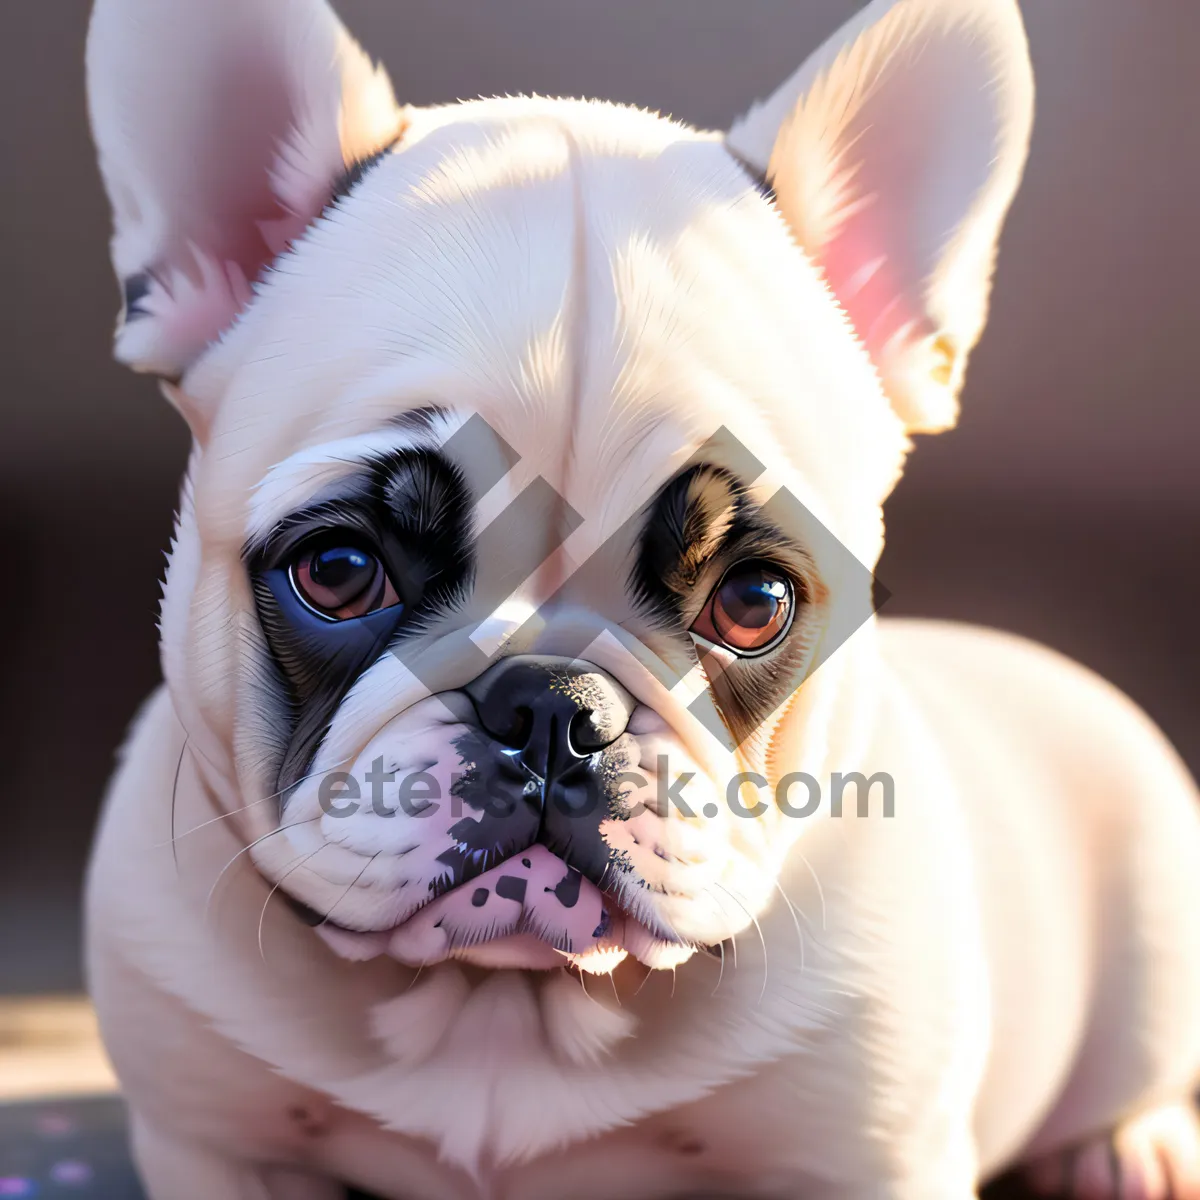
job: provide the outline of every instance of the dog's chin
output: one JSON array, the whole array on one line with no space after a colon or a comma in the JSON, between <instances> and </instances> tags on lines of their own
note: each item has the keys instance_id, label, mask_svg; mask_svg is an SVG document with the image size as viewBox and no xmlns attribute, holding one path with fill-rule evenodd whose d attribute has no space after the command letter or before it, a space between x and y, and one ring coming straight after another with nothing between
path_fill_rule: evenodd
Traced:
<instances>
[{"instance_id":1,"label":"dog's chin","mask_svg":"<svg viewBox=\"0 0 1200 1200\"><path fill-rule=\"evenodd\" d=\"M542 845L534 845L504 860L465 883L443 892L392 929L357 933L324 920L315 926L316 931L339 956L355 961L387 955L411 966L422 967L453 959L492 969L550 970L567 965L592 973L608 973L629 954L651 969L674 968L691 957L697 946L666 937L629 911L616 895L602 890Z\"/></svg>"}]
</instances>

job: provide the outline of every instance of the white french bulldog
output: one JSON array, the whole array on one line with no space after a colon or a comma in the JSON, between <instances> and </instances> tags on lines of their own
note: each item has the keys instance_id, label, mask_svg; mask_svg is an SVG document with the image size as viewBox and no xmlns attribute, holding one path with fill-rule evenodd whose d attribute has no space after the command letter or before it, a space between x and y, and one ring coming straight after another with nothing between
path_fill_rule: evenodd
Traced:
<instances>
[{"instance_id":1,"label":"white french bulldog","mask_svg":"<svg viewBox=\"0 0 1200 1200\"><path fill-rule=\"evenodd\" d=\"M139 716L106 808L89 880L89 973L106 1040L130 1103L136 1159L152 1200L333 1200L353 1188L393 1200L674 1200L695 1195L823 1200L966 1200L1001 1167L1022 1162L1045 1194L1161 1200L1200 1196L1200 1135L1186 1097L1200 1074L1200 806L1186 771L1146 718L1104 682L1047 651L987 630L871 618L871 572L882 546L881 510L916 432L952 426L967 355L983 327L996 240L1024 162L1033 106L1029 59L1015 0L875 0L725 135L608 103L521 97L405 108L321 0L97 0L87 48L91 118L115 218L112 257L125 294L117 357L157 376L195 435L160 621L165 685Z\"/></svg>"}]
</instances>

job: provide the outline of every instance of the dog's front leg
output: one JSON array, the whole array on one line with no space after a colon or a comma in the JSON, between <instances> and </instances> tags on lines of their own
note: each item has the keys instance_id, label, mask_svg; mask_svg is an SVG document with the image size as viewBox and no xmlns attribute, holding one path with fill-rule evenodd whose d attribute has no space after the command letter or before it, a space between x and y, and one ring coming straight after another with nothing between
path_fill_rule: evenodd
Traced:
<instances>
[{"instance_id":1,"label":"dog's front leg","mask_svg":"<svg viewBox=\"0 0 1200 1200\"><path fill-rule=\"evenodd\" d=\"M918 1164L908 1173L886 1182L876 1189L853 1192L853 1200L977 1200L978 1192L973 1150L970 1146L967 1153L948 1151L945 1157L930 1156L929 1161ZM843 1200L851 1200L851 1195L846 1195Z\"/></svg>"},{"instance_id":2,"label":"dog's front leg","mask_svg":"<svg viewBox=\"0 0 1200 1200\"><path fill-rule=\"evenodd\" d=\"M969 1132L964 1131L963 1145L957 1148L946 1147L940 1154L931 1148L922 1159L911 1164L908 1168L878 1182L835 1187L826 1193L818 1193L822 1200L977 1200L978 1189L973 1146Z\"/></svg>"},{"instance_id":3,"label":"dog's front leg","mask_svg":"<svg viewBox=\"0 0 1200 1200\"><path fill-rule=\"evenodd\" d=\"M197 1143L183 1140L135 1114L132 1120L132 1142L134 1157L144 1187L150 1200L345 1200L345 1188L333 1181L283 1168L265 1166L227 1157Z\"/></svg>"},{"instance_id":4,"label":"dog's front leg","mask_svg":"<svg viewBox=\"0 0 1200 1200\"><path fill-rule=\"evenodd\" d=\"M964 1129L953 1145L944 1145L940 1152L930 1145L917 1156L875 1178L819 1182L808 1177L798 1181L785 1193L790 1197L801 1196L806 1200L977 1200L978 1192L976 1163L973 1139L969 1130Z\"/></svg>"}]
</instances>

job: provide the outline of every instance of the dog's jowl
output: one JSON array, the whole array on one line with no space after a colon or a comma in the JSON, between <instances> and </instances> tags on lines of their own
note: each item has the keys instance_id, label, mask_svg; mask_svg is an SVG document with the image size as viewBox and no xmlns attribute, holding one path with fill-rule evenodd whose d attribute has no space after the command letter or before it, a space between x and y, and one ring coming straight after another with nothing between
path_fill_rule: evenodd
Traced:
<instances>
[{"instance_id":1,"label":"dog's jowl","mask_svg":"<svg viewBox=\"0 0 1200 1200\"><path fill-rule=\"evenodd\" d=\"M1187 1098L1200 1070L1200 816L1192 783L1155 728L1119 693L1051 652L983 629L876 618L870 606L885 503L916 435L953 426L967 358L983 327L997 242L1025 160L1033 106L1028 52L1015 0L874 0L726 133L599 101L513 97L427 108L406 106L321 0L96 0L87 49L90 114L114 217L112 256L123 299L116 356L157 377L194 436L160 616L164 685L138 717L109 796L89 879L89 972L104 1033L130 1106L135 1156L151 1200L335 1200L352 1188L392 1200L678 1200L699 1194L796 1200L969 1200L987 1177L1018 1163L1045 1193L1159 1200L1200 1196L1200 1138Z\"/></svg>"}]
</instances>

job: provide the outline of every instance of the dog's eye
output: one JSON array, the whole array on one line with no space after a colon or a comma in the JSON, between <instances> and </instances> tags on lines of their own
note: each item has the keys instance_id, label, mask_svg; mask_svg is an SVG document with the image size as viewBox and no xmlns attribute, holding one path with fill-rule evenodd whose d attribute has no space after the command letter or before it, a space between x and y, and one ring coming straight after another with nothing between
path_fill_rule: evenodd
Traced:
<instances>
[{"instance_id":1,"label":"dog's eye","mask_svg":"<svg viewBox=\"0 0 1200 1200\"><path fill-rule=\"evenodd\" d=\"M399 595L376 554L352 544L325 543L320 546L302 549L290 565L289 574L292 587L303 602L323 616L335 620L344 620L361 616L399 603Z\"/></svg>"},{"instance_id":2,"label":"dog's eye","mask_svg":"<svg viewBox=\"0 0 1200 1200\"><path fill-rule=\"evenodd\" d=\"M752 655L765 652L785 635L790 625L795 605L793 584L783 573L767 564L756 562L742 562L729 569L708 599L692 630L713 643L720 644L740 655Z\"/></svg>"}]
</instances>

